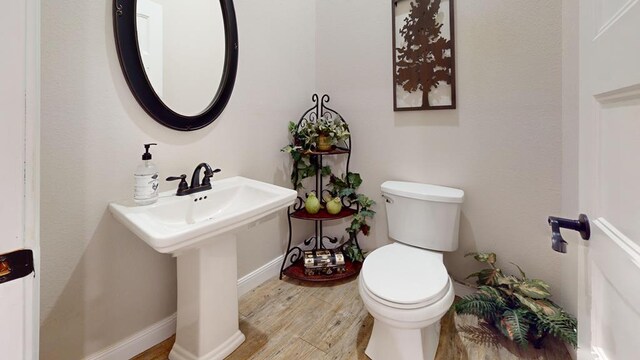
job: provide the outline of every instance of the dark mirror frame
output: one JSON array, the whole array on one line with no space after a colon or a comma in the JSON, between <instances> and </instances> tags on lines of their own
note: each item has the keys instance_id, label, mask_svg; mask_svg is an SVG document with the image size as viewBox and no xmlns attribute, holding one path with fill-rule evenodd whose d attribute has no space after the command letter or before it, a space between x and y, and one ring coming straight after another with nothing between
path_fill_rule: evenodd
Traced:
<instances>
[{"instance_id":1,"label":"dark mirror frame","mask_svg":"<svg viewBox=\"0 0 640 360\"><path fill-rule=\"evenodd\" d=\"M167 106L158 96L154 90L145 72L138 45L136 22L136 6L137 0L113 0L113 23L116 46L122 70L129 87L137 101L148 114L159 123L173 129L183 131L191 131L200 129L212 123L222 112L226 106L232 93L237 72L238 56L238 32L233 0L220 0L225 30L225 55L224 68L219 88L210 105L200 114L193 116L186 116L177 113Z\"/></svg>"}]
</instances>

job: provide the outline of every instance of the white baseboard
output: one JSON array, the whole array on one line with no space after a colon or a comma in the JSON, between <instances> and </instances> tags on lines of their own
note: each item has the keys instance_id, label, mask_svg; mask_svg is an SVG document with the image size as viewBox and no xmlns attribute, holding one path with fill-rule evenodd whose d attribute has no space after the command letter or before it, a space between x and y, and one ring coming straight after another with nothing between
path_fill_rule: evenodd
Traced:
<instances>
[{"instance_id":1,"label":"white baseboard","mask_svg":"<svg viewBox=\"0 0 640 360\"><path fill-rule=\"evenodd\" d=\"M123 340L85 358L85 360L116 360L129 359L138 354L150 348L168 338L174 334L176 329L176 313L146 328Z\"/></svg>"},{"instance_id":2,"label":"white baseboard","mask_svg":"<svg viewBox=\"0 0 640 360\"><path fill-rule=\"evenodd\" d=\"M281 265L285 255L281 255L261 267L246 275L238 280L238 297L242 296L271 278L279 275Z\"/></svg>"},{"instance_id":3,"label":"white baseboard","mask_svg":"<svg viewBox=\"0 0 640 360\"><path fill-rule=\"evenodd\" d=\"M89 356L84 360L115 360L128 359L150 348L175 334L176 328L176 313L146 328L123 340ZM285 256L281 255L238 280L238 296L242 296L271 278L279 275L280 267L284 257Z\"/></svg>"},{"instance_id":4,"label":"white baseboard","mask_svg":"<svg viewBox=\"0 0 640 360\"><path fill-rule=\"evenodd\" d=\"M456 296L461 297L466 296L472 294L476 292L476 289L463 283L453 280L453 285L455 293Z\"/></svg>"}]
</instances>

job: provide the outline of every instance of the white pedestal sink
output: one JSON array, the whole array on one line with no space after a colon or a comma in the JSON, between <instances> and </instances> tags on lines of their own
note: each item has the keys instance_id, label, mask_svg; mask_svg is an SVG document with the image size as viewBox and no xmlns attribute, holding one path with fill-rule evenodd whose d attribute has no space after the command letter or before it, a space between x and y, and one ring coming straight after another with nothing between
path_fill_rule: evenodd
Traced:
<instances>
[{"instance_id":1,"label":"white pedestal sink","mask_svg":"<svg viewBox=\"0 0 640 360\"><path fill-rule=\"evenodd\" d=\"M132 201L114 202L109 204L110 211L118 220L157 251L177 256L178 288L177 331L175 344L169 356L171 360L222 359L235 350L245 339L238 326L237 265L236 237L235 233L292 204L298 194L293 190L262 182L241 177L235 177L215 181L211 190L184 196L176 196L175 191L162 193L157 203L145 206L136 206Z\"/></svg>"}]
</instances>

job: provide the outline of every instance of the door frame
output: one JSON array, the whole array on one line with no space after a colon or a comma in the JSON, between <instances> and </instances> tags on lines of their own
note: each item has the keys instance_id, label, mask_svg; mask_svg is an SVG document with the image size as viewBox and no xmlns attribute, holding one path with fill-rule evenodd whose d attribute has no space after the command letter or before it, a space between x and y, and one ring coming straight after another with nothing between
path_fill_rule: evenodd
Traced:
<instances>
[{"instance_id":1,"label":"door frame","mask_svg":"<svg viewBox=\"0 0 640 360\"><path fill-rule=\"evenodd\" d=\"M25 300L31 306L26 306L25 323L26 321L25 348L27 358L39 359L40 299L40 128L41 80L40 76L41 62L41 0L26 0L26 35L25 108L25 136L24 140L25 150L25 186L24 247L32 250L34 259L34 275L32 288L27 290Z\"/></svg>"}]
</instances>

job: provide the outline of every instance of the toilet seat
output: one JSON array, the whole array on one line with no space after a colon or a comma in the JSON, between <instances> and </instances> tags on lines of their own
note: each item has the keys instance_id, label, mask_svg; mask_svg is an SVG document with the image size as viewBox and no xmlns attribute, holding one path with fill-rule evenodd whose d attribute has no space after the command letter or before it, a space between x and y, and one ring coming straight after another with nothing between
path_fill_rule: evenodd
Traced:
<instances>
[{"instance_id":1,"label":"toilet seat","mask_svg":"<svg viewBox=\"0 0 640 360\"><path fill-rule=\"evenodd\" d=\"M370 296L376 301L387 306L398 309L414 309L427 306L441 300L446 294L450 286L450 280L442 259L443 254L398 243L394 243L377 249L367 256L361 271L362 283Z\"/></svg>"}]
</instances>

